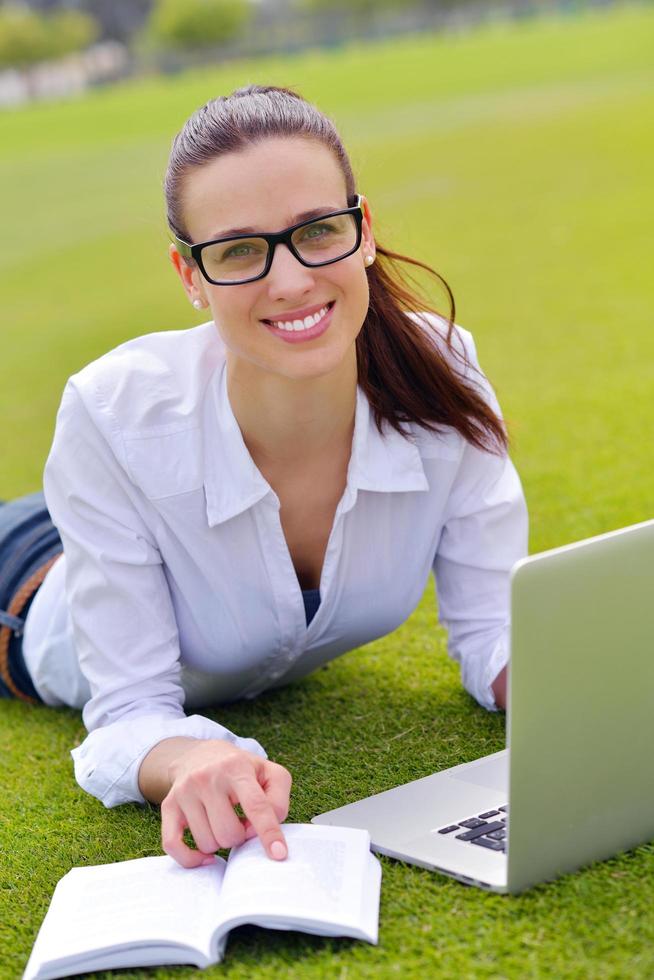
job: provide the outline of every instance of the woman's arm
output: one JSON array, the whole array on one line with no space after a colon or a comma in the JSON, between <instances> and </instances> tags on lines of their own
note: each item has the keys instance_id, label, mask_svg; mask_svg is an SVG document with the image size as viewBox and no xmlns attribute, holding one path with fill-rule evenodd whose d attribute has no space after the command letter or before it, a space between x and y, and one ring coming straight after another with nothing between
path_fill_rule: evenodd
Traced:
<instances>
[{"instance_id":1,"label":"woman's arm","mask_svg":"<svg viewBox=\"0 0 654 980\"><path fill-rule=\"evenodd\" d=\"M509 658L510 628L510 575L513 565L527 554L528 534L527 509L521 484L514 466L506 454L487 452L465 443L448 499L441 535L434 562L440 619L448 629L448 651L461 665L462 683L478 702L488 709L506 708L506 666ZM501 417L500 408L492 388L479 367L473 340L467 331L459 330L459 336L464 343L469 364L469 377L497 415Z\"/></svg>"},{"instance_id":2,"label":"woman's arm","mask_svg":"<svg viewBox=\"0 0 654 980\"><path fill-rule=\"evenodd\" d=\"M157 543L143 511L143 503L123 464L121 434L84 372L70 381L63 398L44 481L47 505L63 540L66 557L66 589L77 654L93 693L83 712L89 736L72 752L79 784L109 807L129 801L145 801L140 786L142 763L144 784L152 801L169 800L164 806L165 831L176 857L187 855L181 844L182 816L177 815L179 844L170 830L174 800L187 825L200 827L188 794L196 767L206 772L206 760L191 768L191 762L200 758L199 746L212 745L212 770L225 795L246 804L259 814L262 791L281 820L288 803L279 787L285 782L287 798L291 780L271 764L264 766L265 752L253 739L241 739L216 722L198 715L185 716L179 670L179 645L175 615ZM234 758L248 759L248 776L239 775L241 795L221 777L221 768L234 768ZM261 823L251 815L244 827L246 833ZM270 811L262 828L269 834Z\"/></svg>"}]
</instances>

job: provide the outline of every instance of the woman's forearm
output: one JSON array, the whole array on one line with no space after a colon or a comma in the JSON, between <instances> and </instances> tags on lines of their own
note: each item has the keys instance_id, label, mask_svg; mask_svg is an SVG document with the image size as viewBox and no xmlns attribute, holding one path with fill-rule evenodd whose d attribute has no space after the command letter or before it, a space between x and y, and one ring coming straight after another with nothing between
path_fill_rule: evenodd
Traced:
<instances>
[{"instance_id":1,"label":"woman's forearm","mask_svg":"<svg viewBox=\"0 0 654 980\"><path fill-rule=\"evenodd\" d=\"M172 783L170 772L171 764L191 749L197 745L197 739L185 737L172 737L163 740L155 745L145 757L140 767L138 780L141 793L151 803L160 804L170 790Z\"/></svg>"}]
</instances>

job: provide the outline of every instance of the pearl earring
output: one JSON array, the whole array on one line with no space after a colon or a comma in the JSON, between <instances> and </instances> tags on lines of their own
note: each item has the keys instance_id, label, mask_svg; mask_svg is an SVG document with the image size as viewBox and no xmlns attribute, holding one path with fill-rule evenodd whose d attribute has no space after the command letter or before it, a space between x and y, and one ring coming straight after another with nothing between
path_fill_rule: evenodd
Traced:
<instances>
[{"instance_id":1,"label":"pearl earring","mask_svg":"<svg viewBox=\"0 0 654 980\"><path fill-rule=\"evenodd\" d=\"M370 255L365 256L365 263L368 267L369 266L374 262L374 256Z\"/></svg>"},{"instance_id":2,"label":"pearl earring","mask_svg":"<svg viewBox=\"0 0 654 980\"><path fill-rule=\"evenodd\" d=\"M201 300L200 299L196 299L192 301L192 303L193 307L197 310L201 310L203 308L203 304Z\"/></svg>"}]
</instances>

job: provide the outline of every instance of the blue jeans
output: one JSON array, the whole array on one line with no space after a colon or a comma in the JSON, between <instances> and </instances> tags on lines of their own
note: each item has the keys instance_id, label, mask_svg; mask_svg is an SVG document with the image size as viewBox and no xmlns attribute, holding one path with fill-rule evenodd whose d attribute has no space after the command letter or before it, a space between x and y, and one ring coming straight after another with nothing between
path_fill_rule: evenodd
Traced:
<instances>
[{"instance_id":1,"label":"blue jeans","mask_svg":"<svg viewBox=\"0 0 654 980\"><path fill-rule=\"evenodd\" d=\"M7 652L7 658L4 664L0 652L0 698L12 698L17 696L12 687L28 698L40 701L26 667L22 653L22 636L24 621L34 596L30 596L18 614L10 615L8 608L12 599L24 583L51 558L62 552L63 548L59 535L50 518L43 494L39 492L7 502L0 502L0 633L6 639L8 629L10 634ZM10 684L8 682L4 672L8 672Z\"/></svg>"}]
</instances>

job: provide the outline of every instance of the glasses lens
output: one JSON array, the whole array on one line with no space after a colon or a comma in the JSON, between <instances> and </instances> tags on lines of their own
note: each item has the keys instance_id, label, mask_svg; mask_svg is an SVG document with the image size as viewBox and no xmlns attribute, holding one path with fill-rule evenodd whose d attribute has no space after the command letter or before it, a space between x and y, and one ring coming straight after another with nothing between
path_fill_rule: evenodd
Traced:
<instances>
[{"instance_id":1,"label":"glasses lens","mask_svg":"<svg viewBox=\"0 0 654 980\"><path fill-rule=\"evenodd\" d=\"M255 238L237 239L211 244L202 249L202 261L207 274L211 279L217 282L237 282L256 277L263 272L266 262L268 251L268 245L265 239Z\"/></svg>"},{"instance_id":2,"label":"glasses lens","mask_svg":"<svg viewBox=\"0 0 654 980\"><path fill-rule=\"evenodd\" d=\"M292 242L297 251L306 263L317 265L338 259L353 251L357 241L357 226L353 214L342 214L326 218L320 219L298 228L292 235Z\"/></svg>"}]
</instances>

